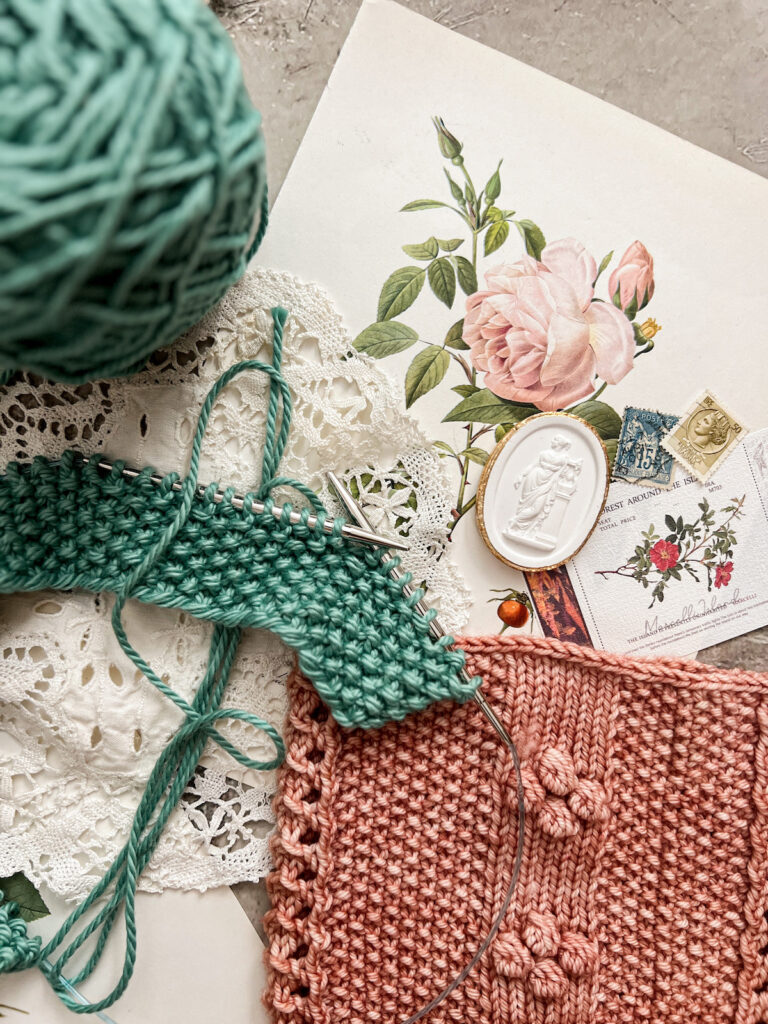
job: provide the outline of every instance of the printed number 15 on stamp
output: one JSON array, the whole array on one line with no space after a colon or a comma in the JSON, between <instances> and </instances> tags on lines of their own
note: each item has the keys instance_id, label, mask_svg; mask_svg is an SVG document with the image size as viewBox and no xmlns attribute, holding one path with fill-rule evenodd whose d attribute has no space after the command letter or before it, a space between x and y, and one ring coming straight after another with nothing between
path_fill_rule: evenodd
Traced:
<instances>
[{"instance_id":1,"label":"printed number 15 on stamp","mask_svg":"<svg viewBox=\"0 0 768 1024\"><path fill-rule=\"evenodd\" d=\"M682 465L697 477L702 483L707 481L712 474L746 433L747 429L732 416L711 392L706 391L693 404L675 427L662 441L663 447Z\"/></svg>"},{"instance_id":2,"label":"printed number 15 on stamp","mask_svg":"<svg viewBox=\"0 0 768 1024\"><path fill-rule=\"evenodd\" d=\"M672 455L661 447L662 438L678 423L678 417L643 408L627 407L624 413L613 471L613 478L650 486L665 488L670 486L674 465Z\"/></svg>"}]
</instances>

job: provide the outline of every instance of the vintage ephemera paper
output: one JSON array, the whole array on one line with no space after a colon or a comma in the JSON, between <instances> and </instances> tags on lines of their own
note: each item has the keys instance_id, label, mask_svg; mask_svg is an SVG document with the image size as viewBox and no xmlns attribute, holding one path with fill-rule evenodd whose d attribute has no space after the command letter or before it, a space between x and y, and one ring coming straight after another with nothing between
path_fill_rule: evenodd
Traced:
<instances>
[{"instance_id":1,"label":"vintage ephemera paper","mask_svg":"<svg viewBox=\"0 0 768 1024\"><path fill-rule=\"evenodd\" d=\"M681 470L670 489L639 488L623 483L612 486L608 503L589 544L568 565L568 573L594 645L616 651L646 654L678 654L722 641L768 623L768 458L768 429L746 437L714 477L704 484L691 474Z\"/></svg>"},{"instance_id":2,"label":"vintage ephemera paper","mask_svg":"<svg viewBox=\"0 0 768 1024\"><path fill-rule=\"evenodd\" d=\"M452 550L475 596L469 632L497 632L501 602L508 591L534 589L552 612L542 616L546 631L587 642L587 632L565 578L545 573L524 575L495 558L476 529L475 506L479 476L495 444L513 425L538 412L564 408L590 421L612 454L618 450L624 409L655 412L665 424L687 415L692 401L710 388L736 419L754 431L768 425L768 364L764 359L768 296L763 280L768 262L768 182L568 85L449 31L387 0L365 1L277 201L258 261L322 284L343 313L357 348L376 360L400 387L404 403L436 444L453 493ZM610 485L608 504L669 486L664 513L690 524L699 487L673 487L690 473L666 461L648 416L630 428L650 432L647 438L624 435L621 470L629 482ZM611 599L627 618L638 612L632 635L643 631L650 598L640 583L607 576ZM746 468L741 441L712 475L712 503L747 493L750 480L737 487L734 474ZM621 543L603 565L600 537L595 537L595 568L617 568L643 539ZM747 557L739 546L732 580L746 594ZM671 584L650 618L667 614L674 592ZM742 522L757 522L753 498ZM661 541L672 532L653 518ZM590 574L583 596L601 579ZM594 558L590 539L581 558Z\"/></svg>"},{"instance_id":3,"label":"vintage ephemera paper","mask_svg":"<svg viewBox=\"0 0 768 1024\"><path fill-rule=\"evenodd\" d=\"M710 391L705 391L692 405L676 425L662 440L662 447L669 453L686 469L701 481L706 482L715 472L746 433L744 425L737 420Z\"/></svg>"}]
</instances>

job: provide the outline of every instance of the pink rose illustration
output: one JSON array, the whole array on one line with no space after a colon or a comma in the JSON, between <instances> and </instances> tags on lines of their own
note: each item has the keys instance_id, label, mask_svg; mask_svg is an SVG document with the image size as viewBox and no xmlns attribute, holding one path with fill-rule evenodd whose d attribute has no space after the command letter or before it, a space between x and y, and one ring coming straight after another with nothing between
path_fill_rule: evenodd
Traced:
<instances>
[{"instance_id":1,"label":"pink rose illustration","mask_svg":"<svg viewBox=\"0 0 768 1024\"><path fill-rule=\"evenodd\" d=\"M618 266L612 273L609 280L609 293L616 305L625 311L635 302L634 313L644 307L650 300L654 293L653 258L641 241L635 241L627 248L620 261Z\"/></svg>"},{"instance_id":2,"label":"pink rose illustration","mask_svg":"<svg viewBox=\"0 0 768 1024\"><path fill-rule=\"evenodd\" d=\"M632 327L624 314L611 303L593 302L593 284L597 275L596 261L577 240L568 238L546 245L539 262L526 255L514 264L495 267L485 274L487 290L467 297L463 339L470 347L472 364L485 374L485 385L497 396L521 403L532 403L545 412L561 409L592 394L596 375L612 385L619 382L632 368L635 344Z\"/></svg>"},{"instance_id":3,"label":"pink rose illustration","mask_svg":"<svg viewBox=\"0 0 768 1024\"><path fill-rule=\"evenodd\" d=\"M659 540L650 550L650 558L653 564L662 572L675 567L679 561L680 553L678 546L671 542L664 540Z\"/></svg>"}]
</instances>

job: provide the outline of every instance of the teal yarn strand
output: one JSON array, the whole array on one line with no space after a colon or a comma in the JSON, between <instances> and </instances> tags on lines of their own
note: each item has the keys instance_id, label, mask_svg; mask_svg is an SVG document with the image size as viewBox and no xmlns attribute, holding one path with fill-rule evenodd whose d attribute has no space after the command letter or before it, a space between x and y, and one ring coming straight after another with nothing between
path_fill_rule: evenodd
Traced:
<instances>
[{"instance_id":1,"label":"teal yarn strand","mask_svg":"<svg viewBox=\"0 0 768 1024\"><path fill-rule=\"evenodd\" d=\"M38 966L64 1005L74 1013L99 1013L114 1003L125 990L133 974L137 948L135 905L138 879L149 862L168 819L194 771L207 741L213 739L241 765L258 770L271 770L279 765L286 754L280 734L268 723L243 710L220 707L241 635L241 627L220 624L214 626L206 671L191 704L164 682L129 642L122 620L123 605L170 547L187 520L196 494L198 469L204 434L218 394L236 375L253 369L264 373L271 379L263 473L269 491L269 475L275 472L287 438L291 416L291 395L280 371L283 331L288 312L281 308L273 309L273 365L254 360L243 361L225 372L210 391L200 412L192 446L189 469L173 514L125 577L116 593L112 622L119 645L144 676L183 713L186 719L163 750L153 768L136 811L127 842L104 877L44 946L39 938L30 938L13 902L0 908L0 974ZM125 944L122 973L111 991L101 999L89 1002L77 988L93 974L114 926L120 916L124 924ZM275 758L265 762L254 760L236 748L215 726L226 719L245 722L268 735L276 750ZM92 946L89 957L73 977L64 976L68 963L90 939ZM177 478L172 474L164 482L167 487Z\"/></svg>"},{"instance_id":2,"label":"teal yarn strand","mask_svg":"<svg viewBox=\"0 0 768 1024\"><path fill-rule=\"evenodd\" d=\"M6 0L0 7L0 386L19 368L69 383L130 373L200 319L241 275L263 236L267 222L265 150L260 117L246 93L239 62L228 35L201 0L46 0Z\"/></svg>"}]
</instances>

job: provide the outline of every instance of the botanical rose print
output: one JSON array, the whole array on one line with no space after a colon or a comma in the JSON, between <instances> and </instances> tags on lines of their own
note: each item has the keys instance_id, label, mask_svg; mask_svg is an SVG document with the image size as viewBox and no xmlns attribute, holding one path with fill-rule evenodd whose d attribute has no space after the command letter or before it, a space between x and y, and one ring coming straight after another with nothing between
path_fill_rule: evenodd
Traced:
<instances>
[{"instance_id":1,"label":"botanical rose print","mask_svg":"<svg viewBox=\"0 0 768 1024\"><path fill-rule=\"evenodd\" d=\"M702 572L706 574L707 591L728 586L734 569L733 556L737 540L735 524L743 515L743 506L746 499L744 495L732 499L717 512L704 497L698 503L699 515L691 521L686 522L682 515L665 514L663 523L669 532L666 538L661 538L652 524L640 534L642 539L626 562L615 569L597 570L597 574L605 579L610 576L621 576L633 579L651 592L651 608L657 600L663 602L667 587L677 585L684 580L702 581Z\"/></svg>"},{"instance_id":2,"label":"botanical rose print","mask_svg":"<svg viewBox=\"0 0 768 1024\"><path fill-rule=\"evenodd\" d=\"M650 559L655 566L662 572L675 567L679 561L680 551L678 547L673 543L663 540L659 540L650 550Z\"/></svg>"},{"instance_id":3,"label":"botanical rose print","mask_svg":"<svg viewBox=\"0 0 768 1024\"><path fill-rule=\"evenodd\" d=\"M485 273L487 290L474 293L467 298L463 334L474 367L485 374L484 385L499 397L521 403L530 403L547 412L561 409L593 394L597 375L610 384L616 384L631 370L636 347L632 326L623 312L610 303L593 301L597 267L594 259L580 242L568 237L545 246L538 261L527 255L510 265L500 265Z\"/></svg>"},{"instance_id":4,"label":"botanical rose print","mask_svg":"<svg viewBox=\"0 0 768 1024\"><path fill-rule=\"evenodd\" d=\"M733 570L733 561L727 561L727 562L720 564L715 567L715 578L714 585L716 588L727 587L730 581Z\"/></svg>"},{"instance_id":5,"label":"botanical rose print","mask_svg":"<svg viewBox=\"0 0 768 1024\"><path fill-rule=\"evenodd\" d=\"M415 230L400 248L407 260L394 268L381 285L374 319L353 340L354 349L376 359L398 359L411 350L402 367L403 400L408 409L430 393L443 392L446 433L434 439L435 451L454 471L458 488L447 535L452 538L457 527L475 507L479 474L491 451L513 427L541 411L565 410L589 423L600 434L612 461L621 429L621 418L603 391L625 379L636 360L655 349L654 337L662 328L652 317L635 323L639 303L648 301L653 291L653 264L644 246L635 241L618 262L612 248L598 263L582 243L569 236L548 244L545 232L535 219L519 216L519 203L509 196L502 158L479 177L470 167L469 149L439 115L431 118L443 170L441 198L419 195L400 208ZM505 629L531 610L519 596L493 599ZM430 328L426 332L409 323L411 309L416 303L432 308ZM616 294L607 291L609 276ZM619 306L622 295L629 305Z\"/></svg>"},{"instance_id":6,"label":"botanical rose print","mask_svg":"<svg viewBox=\"0 0 768 1024\"><path fill-rule=\"evenodd\" d=\"M634 312L644 307L652 298L654 291L653 258L644 245L636 240L627 248L618 265L609 277L609 292L615 304L623 310L627 310L634 304Z\"/></svg>"}]
</instances>

